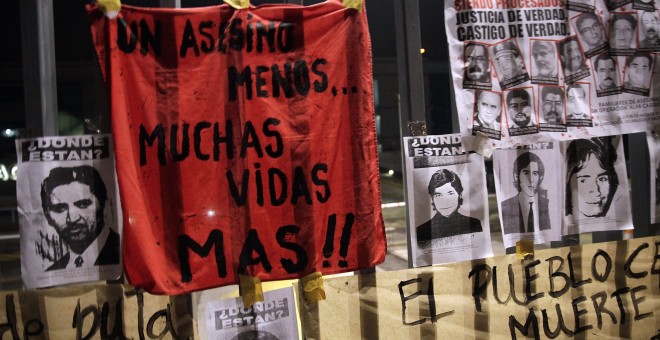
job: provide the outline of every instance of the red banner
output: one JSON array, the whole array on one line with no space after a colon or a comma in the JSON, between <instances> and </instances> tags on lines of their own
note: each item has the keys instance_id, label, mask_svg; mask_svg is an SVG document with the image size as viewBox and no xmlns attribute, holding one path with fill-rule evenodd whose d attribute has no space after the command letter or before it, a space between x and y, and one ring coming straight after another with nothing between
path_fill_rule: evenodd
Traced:
<instances>
[{"instance_id":1,"label":"red banner","mask_svg":"<svg viewBox=\"0 0 660 340\"><path fill-rule=\"evenodd\" d=\"M116 20L107 19L96 6L88 7L96 50L110 93L117 170L124 216L123 252L125 272L130 283L154 293L176 294L239 282L237 273L267 280L294 278L318 271L329 274L371 267L383 261L386 247L381 209L373 101L370 39L365 14L342 6L340 0L312 6L270 5L236 11L227 5L187 9L151 9L123 6Z\"/></svg>"}]
</instances>

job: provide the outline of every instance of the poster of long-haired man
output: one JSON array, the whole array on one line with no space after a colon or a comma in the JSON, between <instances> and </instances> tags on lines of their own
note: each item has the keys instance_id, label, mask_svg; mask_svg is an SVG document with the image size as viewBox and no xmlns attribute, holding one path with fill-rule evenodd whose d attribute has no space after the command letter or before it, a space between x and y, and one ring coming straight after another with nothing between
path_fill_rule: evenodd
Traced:
<instances>
[{"instance_id":1,"label":"poster of long-haired man","mask_svg":"<svg viewBox=\"0 0 660 340\"><path fill-rule=\"evenodd\" d=\"M460 135L444 135L440 136L406 137L404 141L406 146L406 168L410 223L409 228L414 266L421 266L468 260L492 256L484 163L481 155L471 152L466 152L462 149Z\"/></svg>"},{"instance_id":2,"label":"poster of long-haired man","mask_svg":"<svg viewBox=\"0 0 660 340\"><path fill-rule=\"evenodd\" d=\"M560 174L560 169L555 166L559 163L560 155L557 143L540 143L513 149L497 149L493 154L493 162L497 195L503 236L503 241L506 248L515 246L516 241L523 239L532 240L536 244L549 242L560 238L561 213L560 194L556 181Z\"/></svg>"},{"instance_id":3,"label":"poster of long-haired man","mask_svg":"<svg viewBox=\"0 0 660 340\"><path fill-rule=\"evenodd\" d=\"M22 274L25 285L30 288L43 287L76 282L117 279L121 274L121 245L120 238L121 228L118 195L109 135L50 137L16 140L20 174L17 185L21 242Z\"/></svg>"},{"instance_id":4,"label":"poster of long-haired man","mask_svg":"<svg viewBox=\"0 0 660 340\"><path fill-rule=\"evenodd\" d=\"M628 184L621 136L611 136L562 142L562 152L565 163L565 203L564 234L568 235L588 232L633 229L632 223Z\"/></svg>"}]
</instances>

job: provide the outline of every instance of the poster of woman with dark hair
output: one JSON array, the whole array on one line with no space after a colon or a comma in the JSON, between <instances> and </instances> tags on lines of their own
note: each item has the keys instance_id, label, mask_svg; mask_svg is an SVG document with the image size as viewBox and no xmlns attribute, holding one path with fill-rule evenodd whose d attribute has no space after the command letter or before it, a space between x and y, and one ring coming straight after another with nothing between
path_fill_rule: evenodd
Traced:
<instances>
[{"instance_id":1,"label":"poster of woman with dark hair","mask_svg":"<svg viewBox=\"0 0 660 340\"><path fill-rule=\"evenodd\" d=\"M482 156L476 153L463 151L460 134L452 135L411 137L406 137L406 168L410 223L409 227L414 267L460 261L491 256L490 234L484 162Z\"/></svg>"}]
</instances>

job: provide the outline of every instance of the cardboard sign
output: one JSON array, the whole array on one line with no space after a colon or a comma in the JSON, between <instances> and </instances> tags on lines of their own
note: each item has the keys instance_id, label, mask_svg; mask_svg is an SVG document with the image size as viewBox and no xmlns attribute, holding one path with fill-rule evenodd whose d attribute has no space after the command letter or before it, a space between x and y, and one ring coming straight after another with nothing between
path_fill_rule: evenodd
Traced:
<instances>
[{"instance_id":1,"label":"cardboard sign","mask_svg":"<svg viewBox=\"0 0 660 340\"><path fill-rule=\"evenodd\" d=\"M5 291L0 294L0 338L16 340L38 338L61 339L187 339L194 337L193 319L188 307L190 300L190 295L172 296L157 296L146 293L140 289L126 285L108 284L46 289L41 290Z\"/></svg>"},{"instance_id":2,"label":"cardboard sign","mask_svg":"<svg viewBox=\"0 0 660 340\"><path fill-rule=\"evenodd\" d=\"M113 131L125 224L124 244L125 272L130 282L154 293L176 294L238 282L238 274L260 277L261 281L299 277L313 272L336 273L371 267L383 261L386 247L381 209L373 100L370 42L365 13L346 8L337 0L314 6L264 6L237 11L226 5L182 10L137 8L124 5L116 20L108 20L95 5L89 7L94 42L110 93Z\"/></svg>"},{"instance_id":3,"label":"cardboard sign","mask_svg":"<svg viewBox=\"0 0 660 340\"><path fill-rule=\"evenodd\" d=\"M344 339L383 338L399 339L468 338L568 338L573 336L588 339L617 338L647 339L660 336L660 236L631 240L536 251L534 259L522 261L511 255L438 266L329 279L324 280L327 299L319 303L308 303L299 298L305 339L335 339L339 333Z\"/></svg>"}]
</instances>

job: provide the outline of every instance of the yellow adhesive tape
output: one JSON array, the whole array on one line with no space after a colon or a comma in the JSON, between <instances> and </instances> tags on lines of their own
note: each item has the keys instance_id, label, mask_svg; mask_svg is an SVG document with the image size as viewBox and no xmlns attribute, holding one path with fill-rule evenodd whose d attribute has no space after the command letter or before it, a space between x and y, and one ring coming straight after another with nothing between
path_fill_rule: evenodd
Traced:
<instances>
[{"instance_id":1,"label":"yellow adhesive tape","mask_svg":"<svg viewBox=\"0 0 660 340\"><path fill-rule=\"evenodd\" d=\"M97 3L102 10L107 13L107 12L118 11L121 9L121 1L119 0L97 0Z\"/></svg>"},{"instance_id":2,"label":"yellow adhesive tape","mask_svg":"<svg viewBox=\"0 0 660 340\"><path fill-rule=\"evenodd\" d=\"M343 0L343 3L344 7L348 8L352 8L357 10L360 12L362 12L363 2L365 0Z\"/></svg>"},{"instance_id":3,"label":"yellow adhesive tape","mask_svg":"<svg viewBox=\"0 0 660 340\"><path fill-rule=\"evenodd\" d=\"M534 245L532 240L520 240L516 242L516 251L517 257L519 260L523 260L529 258L533 258L534 256Z\"/></svg>"},{"instance_id":4,"label":"yellow adhesive tape","mask_svg":"<svg viewBox=\"0 0 660 340\"><path fill-rule=\"evenodd\" d=\"M249 0L223 0L223 1L231 6L236 9L243 9L248 8L250 4Z\"/></svg>"},{"instance_id":5,"label":"yellow adhesive tape","mask_svg":"<svg viewBox=\"0 0 660 340\"><path fill-rule=\"evenodd\" d=\"M311 302L316 302L327 299L326 298L325 292L323 284L322 275L320 272L316 272L305 276L302 279L303 294L306 301Z\"/></svg>"},{"instance_id":6,"label":"yellow adhesive tape","mask_svg":"<svg viewBox=\"0 0 660 340\"><path fill-rule=\"evenodd\" d=\"M240 294L243 300L243 304L245 308L252 306L255 302L259 302L264 301L263 291L260 279L257 277L245 276L239 274L239 281Z\"/></svg>"}]
</instances>

